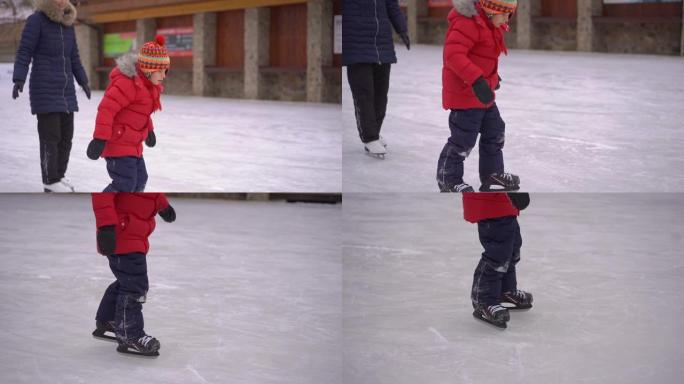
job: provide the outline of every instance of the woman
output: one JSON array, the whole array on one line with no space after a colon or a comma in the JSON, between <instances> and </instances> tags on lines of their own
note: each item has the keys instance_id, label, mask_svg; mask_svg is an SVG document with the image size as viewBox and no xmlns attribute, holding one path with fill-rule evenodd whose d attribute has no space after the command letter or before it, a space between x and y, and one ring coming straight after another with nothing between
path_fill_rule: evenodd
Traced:
<instances>
[{"instance_id":1,"label":"woman","mask_svg":"<svg viewBox=\"0 0 684 384\"><path fill-rule=\"evenodd\" d=\"M397 62L393 41L392 28L399 34L408 50L410 46L406 19L401 11L397 0L345 0L343 12L343 65L347 66L347 76L353 96L358 131L367 154L379 158L384 158L386 144L379 135L386 110L391 64Z\"/></svg>"},{"instance_id":2,"label":"woman","mask_svg":"<svg viewBox=\"0 0 684 384\"><path fill-rule=\"evenodd\" d=\"M13 77L14 86L12 99L16 99L23 90L28 73L29 66L32 62L29 90L32 115L37 115L42 178L45 192L73 192L74 188L65 176L72 144L74 112L78 112L78 105L75 93L74 77L90 100L90 91L87 76L80 60L73 25L77 17L76 8L67 0L35 0L36 11L27 19L16 56Z\"/></svg>"}]
</instances>

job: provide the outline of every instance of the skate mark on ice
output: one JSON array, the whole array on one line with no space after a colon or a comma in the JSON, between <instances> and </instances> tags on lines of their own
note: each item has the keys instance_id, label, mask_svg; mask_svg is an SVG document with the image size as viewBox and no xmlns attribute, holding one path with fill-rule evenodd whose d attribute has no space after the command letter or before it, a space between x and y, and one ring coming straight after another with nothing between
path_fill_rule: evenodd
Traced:
<instances>
[{"instance_id":1,"label":"skate mark on ice","mask_svg":"<svg viewBox=\"0 0 684 384\"><path fill-rule=\"evenodd\" d=\"M199 373L194 367L190 365L186 365L186 369L193 373L202 383L208 384L209 382L199 374Z\"/></svg>"},{"instance_id":2,"label":"skate mark on ice","mask_svg":"<svg viewBox=\"0 0 684 384\"><path fill-rule=\"evenodd\" d=\"M410 249L402 248L396 248L380 246L360 245L356 245L352 244L350 245L346 245L343 247L353 248L370 251L378 251L391 252L400 255L419 255L423 254L423 252Z\"/></svg>"},{"instance_id":3,"label":"skate mark on ice","mask_svg":"<svg viewBox=\"0 0 684 384\"><path fill-rule=\"evenodd\" d=\"M588 148L594 149L615 150L619 150L620 148L615 146L582 140L563 137L551 136L545 135L531 134L527 136L530 138L539 139L554 140L567 143L578 144L582 145Z\"/></svg>"},{"instance_id":4,"label":"skate mark on ice","mask_svg":"<svg viewBox=\"0 0 684 384\"><path fill-rule=\"evenodd\" d=\"M449 343L449 340L446 338L434 328L433 327L429 327L428 330L436 336L438 341L445 344Z\"/></svg>"}]
</instances>

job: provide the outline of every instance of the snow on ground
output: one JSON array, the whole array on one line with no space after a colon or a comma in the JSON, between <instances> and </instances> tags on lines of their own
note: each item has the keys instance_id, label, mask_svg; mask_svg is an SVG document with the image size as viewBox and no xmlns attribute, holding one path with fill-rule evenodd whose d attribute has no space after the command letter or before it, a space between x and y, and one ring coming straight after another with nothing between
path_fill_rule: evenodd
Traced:
<instances>
[{"instance_id":1,"label":"snow on ground","mask_svg":"<svg viewBox=\"0 0 684 384\"><path fill-rule=\"evenodd\" d=\"M523 189L540 192L587 192L684 191L684 153L684 124L681 117L684 104L684 57L512 50L500 62L500 73L503 79L502 87L497 93L497 104L506 123L507 138L504 153L507 171L521 175ZM392 66L388 112L381 132L389 144L386 161L378 161L365 155L357 133L351 95L345 74L343 92L343 185L344 191L398 191L417 192L438 190L435 179L438 156L449 135L448 112L441 108L441 80L442 48L438 46L416 45L409 51L397 46L398 64ZM479 187L478 168L478 147L465 162L466 181Z\"/></svg>"},{"instance_id":2,"label":"snow on ground","mask_svg":"<svg viewBox=\"0 0 684 384\"><path fill-rule=\"evenodd\" d=\"M3 194L0 199L0 300L0 367L3 383L255 383L341 383L341 205L288 204L283 202L243 202L169 198L179 217L171 224L158 220L148 256L150 291L144 309L146 331L161 340L160 358L152 360L117 354L115 344L91 338L95 313L102 294L113 278L105 258L96 254L94 218L89 195L57 196Z\"/></svg>"},{"instance_id":3,"label":"snow on ground","mask_svg":"<svg viewBox=\"0 0 684 384\"><path fill-rule=\"evenodd\" d=\"M684 316L684 262L681 251L684 246L684 194L532 194L531 206L519 218L523 238L522 259L518 267L518 285L535 294L535 307L529 311L513 313L507 330L499 330L474 319L469 296L473 273L482 251L477 235L477 226L463 221L460 196L432 194L345 194L343 221L344 232L343 315L345 383L403 384L426 383L492 384L583 383L679 383L683 374L684 338L681 331L681 320Z\"/></svg>"},{"instance_id":4,"label":"snow on ground","mask_svg":"<svg viewBox=\"0 0 684 384\"><path fill-rule=\"evenodd\" d=\"M244 100L165 95L162 99L163 110L153 115L158 146L152 148L145 147L144 154L149 175L147 191L202 192L341 192L341 162L340 105L326 104ZM0 192L31 192L42 191L36 118L30 114L28 84L18 100L11 100L13 64L0 64L0 118L2 122L3 148L0 152ZM94 91L89 101L78 87L79 111L76 116L72 154L67 175L81 192L102 191L110 181L104 160L92 161L86 157L85 152L93 133L97 108L103 95L103 91Z\"/></svg>"}]
</instances>

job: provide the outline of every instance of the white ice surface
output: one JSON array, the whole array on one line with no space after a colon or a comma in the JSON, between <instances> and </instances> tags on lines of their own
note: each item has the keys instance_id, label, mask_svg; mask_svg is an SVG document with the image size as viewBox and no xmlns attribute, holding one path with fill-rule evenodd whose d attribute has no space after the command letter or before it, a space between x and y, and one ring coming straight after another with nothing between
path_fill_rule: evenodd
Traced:
<instances>
[{"instance_id":1,"label":"white ice surface","mask_svg":"<svg viewBox=\"0 0 684 384\"><path fill-rule=\"evenodd\" d=\"M503 82L497 94L497 104L506 123L505 166L507 171L520 175L522 187L526 190L540 192L585 192L684 191L684 121L684 57L511 50L508 56L502 56L499 67ZM350 89L344 71L343 86L343 187L344 191L402 191L417 192L438 190L435 178L438 157L449 135L448 112L442 109L441 96L442 47L438 46L416 45L409 51L397 46L398 64L392 66L388 109L382 132L389 145L386 160L379 161L364 155L363 147L358 137ZM478 152L477 145L465 163L465 181L478 187Z\"/></svg>"},{"instance_id":2,"label":"white ice surface","mask_svg":"<svg viewBox=\"0 0 684 384\"><path fill-rule=\"evenodd\" d=\"M432 194L412 195L367 195L345 194L344 207L344 368L346 384L386 384L445 383L471 384L680 383L684 374L684 337L681 329L684 316L684 258L684 194L635 195L593 194L533 194L531 206L520 217L523 244L518 272L518 286L535 294L534 309L513 314L507 330L499 330L474 319L469 296L473 273L482 251L477 235L477 226L463 221L460 196Z\"/></svg>"},{"instance_id":3,"label":"white ice surface","mask_svg":"<svg viewBox=\"0 0 684 384\"><path fill-rule=\"evenodd\" d=\"M340 105L328 104L262 101L167 95L162 95L163 110L152 115L158 144L153 148L144 147L144 155L149 175L147 191L202 192L341 192L341 160ZM0 64L0 128L3 138L3 146L0 152L0 192L33 192L42 191L36 118L30 112L28 81L19 99L11 100L13 64ZM110 182L104 159L93 161L87 158L85 152L93 133L97 108L103 96L103 91L93 91L91 100L87 99L81 89L76 87L80 111L75 116L75 129L72 152L67 175L81 192L101 192Z\"/></svg>"},{"instance_id":4,"label":"white ice surface","mask_svg":"<svg viewBox=\"0 0 684 384\"><path fill-rule=\"evenodd\" d=\"M150 289L144 309L146 331L161 340L161 356L153 361L118 354L113 343L91 338L95 313L102 294L113 278L105 258L95 252L94 220L89 195L57 196L0 194L0 345L0 381L4 383L248 383L341 383L341 206L273 202L229 202L221 200L170 199L178 215L177 221L171 224L158 220L148 256Z\"/></svg>"}]
</instances>

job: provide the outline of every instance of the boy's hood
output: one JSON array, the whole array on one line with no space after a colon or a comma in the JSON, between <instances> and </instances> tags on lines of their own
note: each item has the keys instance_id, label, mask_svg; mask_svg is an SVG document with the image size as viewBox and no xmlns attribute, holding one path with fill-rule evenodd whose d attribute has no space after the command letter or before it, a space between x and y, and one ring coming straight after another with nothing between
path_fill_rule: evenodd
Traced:
<instances>
[{"instance_id":1,"label":"boy's hood","mask_svg":"<svg viewBox=\"0 0 684 384\"><path fill-rule=\"evenodd\" d=\"M478 0L452 0L453 7L457 12L463 16L470 18L478 14L477 6Z\"/></svg>"},{"instance_id":2,"label":"boy's hood","mask_svg":"<svg viewBox=\"0 0 684 384\"><path fill-rule=\"evenodd\" d=\"M113 71L111 76L115 76L117 72L121 73L120 74L130 78L134 78L137 73L136 65L137 61L137 54L133 53L127 53L122 56L116 59L116 67L118 71Z\"/></svg>"}]
</instances>

